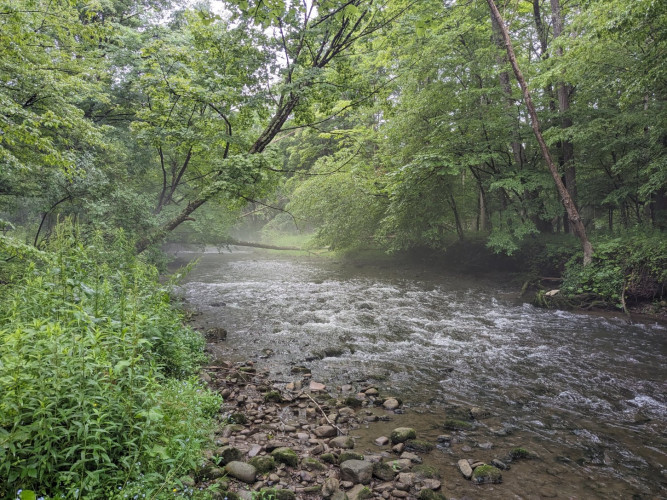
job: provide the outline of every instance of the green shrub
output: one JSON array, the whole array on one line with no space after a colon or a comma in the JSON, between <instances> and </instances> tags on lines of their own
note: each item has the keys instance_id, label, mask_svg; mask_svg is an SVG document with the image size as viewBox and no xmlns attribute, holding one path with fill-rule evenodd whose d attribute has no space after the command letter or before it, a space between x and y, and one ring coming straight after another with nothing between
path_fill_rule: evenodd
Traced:
<instances>
[{"instance_id":1,"label":"green shrub","mask_svg":"<svg viewBox=\"0 0 667 500\"><path fill-rule=\"evenodd\" d=\"M85 246L74 224L61 224L50 246L36 259L29 254L21 255L25 268L20 278L3 286L0 307L0 478L0 498L13 498L19 489L50 497L108 498L133 493L161 496L179 488L178 478L199 466L202 445L208 440L213 417L222 401L192 378L203 358L203 338L182 325L180 315L170 307L168 290L159 285L155 269L134 256L131 244L120 233L110 240L96 234Z\"/></svg>"},{"instance_id":2,"label":"green shrub","mask_svg":"<svg viewBox=\"0 0 667 500\"><path fill-rule=\"evenodd\" d=\"M615 305L619 305L622 294L640 300L654 299L662 296L667 280L667 240L661 232L648 232L634 231L621 236L597 238L593 243L595 253L593 262L585 267L580 264L578 254L567 263L562 290L566 295L592 294Z\"/></svg>"}]
</instances>

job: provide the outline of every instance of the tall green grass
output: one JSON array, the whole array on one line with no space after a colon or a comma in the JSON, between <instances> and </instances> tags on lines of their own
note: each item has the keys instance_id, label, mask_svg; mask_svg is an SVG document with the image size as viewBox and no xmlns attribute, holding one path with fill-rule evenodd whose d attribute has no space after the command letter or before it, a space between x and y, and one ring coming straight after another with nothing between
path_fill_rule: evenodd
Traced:
<instances>
[{"instance_id":1,"label":"tall green grass","mask_svg":"<svg viewBox=\"0 0 667 500\"><path fill-rule=\"evenodd\" d=\"M0 479L0 498L8 498L41 496L54 498L173 497L173 489L178 489L179 477L200 466L201 448L209 438L212 421L220 406L220 398L201 386L194 376L204 358L202 336L183 326L180 314L170 305L169 289L159 284L156 269L137 258L122 232L106 238L99 233L85 242L74 223L61 223L47 249L39 254L24 253L16 256L25 266L13 279L0 285ZM0 250L6 254L12 245L5 240Z\"/></svg>"}]
</instances>

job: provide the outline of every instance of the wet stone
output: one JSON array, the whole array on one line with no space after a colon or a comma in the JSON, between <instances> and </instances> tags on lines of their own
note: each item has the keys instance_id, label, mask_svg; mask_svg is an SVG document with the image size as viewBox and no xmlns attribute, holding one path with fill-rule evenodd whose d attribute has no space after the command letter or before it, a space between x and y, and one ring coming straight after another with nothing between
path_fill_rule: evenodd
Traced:
<instances>
[{"instance_id":1,"label":"wet stone","mask_svg":"<svg viewBox=\"0 0 667 500\"><path fill-rule=\"evenodd\" d=\"M405 447L405 444L403 443L399 443L392 447L392 451L395 453L400 454L404 451Z\"/></svg>"},{"instance_id":2,"label":"wet stone","mask_svg":"<svg viewBox=\"0 0 667 500\"><path fill-rule=\"evenodd\" d=\"M399 443L403 443L410 439L415 439L417 435L415 429L411 428L403 427L399 427L392 431L390 436L391 442L395 444Z\"/></svg>"},{"instance_id":3,"label":"wet stone","mask_svg":"<svg viewBox=\"0 0 667 500\"><path fill-rule=\"evenodd\" d=\"M383 402L383 407L388 410L394 410L400 407L400 402L395 398L389 398Z\"/></svg>"},{"instance_id":4,"label":"wet stone","mask_svg":"<svg viewBox=\"0 0 667 500\"><path fill-rule=\"evenodd\" d=\"M340 463L342 463L348 460L364 460L364 456L358 453L350 451L345 451L340 454L338 461Z\"/></svg>"},{"instance_id":5,"label":"wet stone","mask_svg":"<svg viewBox=\"0 0 667 500\"><path fill-rule=\"evenodd\" d=\"M322 487L322 496L325 498L330 498L335 492L339 490L340 486L340 483L338 479L331 477L326 479Z\"/></svg>"},{"instance_id":6,"label":"wet stone","mask_svg":"<svg viewBox=\"0 0 667 500\"><path fill-rule=\"evenodd\" d=\"M350 481L356 484L368 484L370 483L373 471L373 465L371 462L360 460L348 460L340 464L340 475L342 480L346 481Z\"/></svg>"},{"instance_id":7,"label":"wet stone","mask_svg":"<svg viewBox=\"0 0 667 500\"><path fill-rule=\"evenodd\" d=\"M323 391L327 388L324 384L313 381L311 381L309 385L309 387L310 391L315 392L319 392Z\"/></svg>"},{"instance_id":8,"label":"wet stone","mask_svg":"<svg viewBox=\"0 0 667 500\"><path fill-rule=\"evenodd\" d=\"M331 437L335 437L337 435L337 431L335 427L328 425L324 425L316 428L313 431L315 435L321 438Z\"/></svg>"},{"instance_id":9,"label":"wet stone","mask_svg":"<svg viewBox=\"0 0 667 500\"><path fill-rule=\"evenodd\" d=\"M405 452L400 455L401 460L402 459L410 460L413 463L419 464L422 463L422 458L417 455L413 453L407 452Z\"/></svg>"},{"instance_id":10,"label":"wet stone","mask_svg":"<svg viewBox=\"0 0 667 500\"><path fill-rule=\"evenodd\" d=\"M295 451L288 447L282 447L274 449L271 453L271 456L278 462L294 467L296 467L298 463L298 457Z\"/></svg>"},{"instance_id":11,"label":"wet stone","mask_svg":"<svg viewBox=\"0 0 667 500\"><path fill-rule=\"evenodd\" d=\"M392 481L397 473L395 469L388 463L378 462L373 465L373 476L383 481Z\"/></svg>"},{"instance_id":12,"label":"wet stone","mask_svg":"<svg viewBox=\"0 0 667 500\"><path fill-rule=\"evenodd\" d=\"M353 449L355 444L353 439L348 436L341 436L334 438L329 441L329 446L333 448L348 449Z\"/></svg>"},{"instance_id":13,"label":"wet stone","mask_svg":"<svg viewBox=\"0 0 667 500\"><path fill-rule=\"evenodd\" d=\"M230 462L234 461L238 461L241 459L242 455L241 451L237 448L227 445L229 446L224 446L216 450L215 454L220 465L225 465Z\"/></svg>"},{"instance_id":14,"label":"wet stone","mask_svg":"<svg viewBox=\"0 0 667 500\"><path fill-rule=\"evenodd\" d=\"M349 500L362 500L370 498L373 496L372 491L367 487L362 484L357 484L348 491L347 494Z\"/></svg>"},{"instance_id":15,"label":"wet stone","mask_svg":"<svg viewBox=\"0 0 667 500\"><path fill-rule=\"evenodd\" d=\"M390 442L389 438L385 436L380 436L382 437L379 437L374 441L376 445L381 446L385 446L389 444Z\"/></svg>"}]
</instances>

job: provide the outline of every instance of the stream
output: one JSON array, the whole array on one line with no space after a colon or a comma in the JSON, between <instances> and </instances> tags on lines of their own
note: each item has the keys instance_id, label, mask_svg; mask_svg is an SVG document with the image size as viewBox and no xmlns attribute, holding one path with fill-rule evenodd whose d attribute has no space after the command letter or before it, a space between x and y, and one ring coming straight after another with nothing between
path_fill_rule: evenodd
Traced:
<instances>
[{"instance_id":1,"label":"stream","mask_svg":"<svg viewBox=\"0 0 667 500\"><path fill-rule=\"evenodd\" d=\"M667 329L658 323L630 324L624 318L537 309L519 299L517 287L498 278L468 277L422 265L360 264L232 247L232 252L178 252L177 265L198 257L200 261L179 288L188 308L199 311L198 328L223 327L229 331L227 340L217 344L218 356L233 360L257 360L270 371L275 381L286 383L296 379L290 370L299 364L311 370L313 380L324 382L333 394L343 384L378 387L381 393L400 397L405 411L357 433L357 449L373 448L373 439L401 425L417 428L419 438L435 442L439 434L452 433L452 446L440 446L425 459L442 473L443 491L448 498L619 498L650 499L667 497ZM538 459L516 462L503 475L503 484L477 486L461 477L455 465L460 457L488 461L503 457L516 445L536 452ZM482 407L488 414L471 431L453 432L442 429L445 418L466 417L471 407Z\"/></svg>"}]
</instances>

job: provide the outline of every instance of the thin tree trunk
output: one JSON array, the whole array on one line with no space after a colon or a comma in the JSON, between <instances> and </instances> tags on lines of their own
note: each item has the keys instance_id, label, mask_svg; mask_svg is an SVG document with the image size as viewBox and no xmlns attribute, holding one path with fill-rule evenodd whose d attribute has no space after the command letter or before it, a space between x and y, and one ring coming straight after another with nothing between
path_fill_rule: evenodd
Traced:
<instances>
[{"instance_id":1,"label":"thin tree trunk","mask_svg":"<svg viewBox=\"0 0 667 500\"><path fill-rule=\"evenodd\" d=\"M583 261L584 265L590 264L592 260L593 248L587 236L585 228L573 199L563 183L557 168L552 159L545 141L542 135L538 118L528 87L517 62L510 38L501 15L493 0L487 0L490 9L500 27L509 59L516 77L522 90L525 102L531 121L531 126L540 147L541 151L556 185L563 204L567 212L570 223L581 242L583 253Z\"/></svg>"},{"instance_id":2,"label":"thin tree trunk","mask_svg":"<svg viewBox=\"0 0 667 500\"><path fill-rule=\"evenodd\" d=\"M464 233L459 214L457 208L455 200L451 192L449 194L449 202L453 212L455 219L456 228L458 236L460 241L464 241L465 237Z\"/></svg>"},{"instance_id":3,"label":"thin tree trunk","mask_svg":"<svg viewBox=\"0 0 667 500\"><path fill-rule=\"evenodd\" d=\"M560 158L565 171L564 182L566 187L575 204L577 200L576 177L576 170L574 162L574 148L572 142L568 140L564 140L560 142L561 153ZM572 87L563 82L559 82L557 86L557 93L559 105L559 113L561 116L561 128L566 129L572 126L572 119L567 115L570 105L569 98ZM563 32L563 17L560 4L560 0L551 0L551 11L554 35L554 39L560 37ZM557 48L557 55L562 57L563 49ZM575 228L568 228L570 233Z\"/></svg>"}]
</instances>

